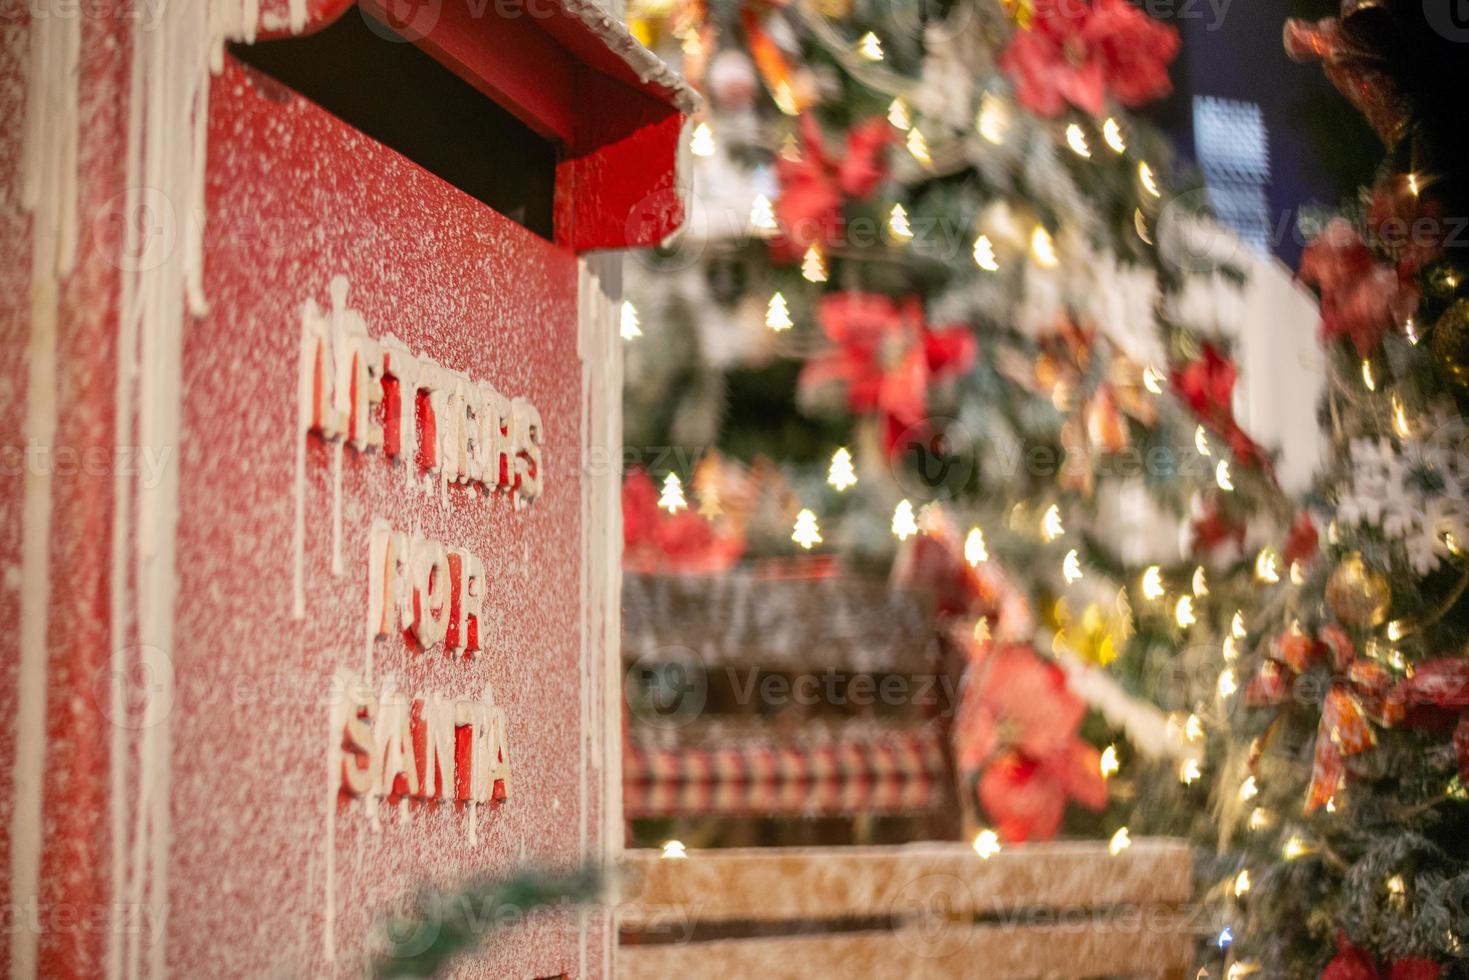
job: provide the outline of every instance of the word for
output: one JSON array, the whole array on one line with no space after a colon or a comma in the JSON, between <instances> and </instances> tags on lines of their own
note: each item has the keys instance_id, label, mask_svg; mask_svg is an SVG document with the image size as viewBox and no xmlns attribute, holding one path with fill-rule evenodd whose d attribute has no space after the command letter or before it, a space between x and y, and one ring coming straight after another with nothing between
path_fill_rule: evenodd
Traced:
<instances>
[{"instance_id":1,"label":"word for","mask_svg":"<svg viewBox=\"0 0 1469 980\"><path fill-rule=\"evenodd\" d=\"M403 798L497 804L509 799L511 780L505 711L496 706L488 684L480 698L450 698L434 693L408 695L397 690L391 678L377 695L357 675L339 674L345 694L332 728L340 733L340 789L352 796L367 796L394 801Z\"/></svg>"},{"instance_id":2,"label":"word for","mask_svg":"<svg viewBox=\"0 0 1469 980\"><path fill-rule=\"evenodd\" d=\"M364 316L346 305L348 282L341 274L331 281L332 310L325 314L311 298L303 306L299 398L301 427L328 440L344 440L358 452L379 447L389 459L402 458L449 481L513 493L517 506L533 501L542 492L542 419L536 407L523 397L507 398L491 386L444 367L422 354L415 355L391 333L378 340L368 335Z\"/></svg>"},{"instance_id":3,"label":"word for","mask_svg":"<svg viewBox=\"0 0 1469 980\"><path fill-rule=\"evenodd\" d=\"M480 649L487 584L483 559L466 550L449 547L421 535L394 531L381 519L374 521L369 546L369 632L374 639L405 630L426 651L442 643L449 653L471 655Z\"/></svg>"}]
</instances>

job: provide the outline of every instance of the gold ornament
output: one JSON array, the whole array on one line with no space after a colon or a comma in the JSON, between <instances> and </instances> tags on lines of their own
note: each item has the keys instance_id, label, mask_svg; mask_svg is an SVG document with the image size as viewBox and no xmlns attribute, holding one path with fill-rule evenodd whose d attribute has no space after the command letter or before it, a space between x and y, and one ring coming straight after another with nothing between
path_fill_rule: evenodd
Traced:
<instances>
[{"instance_id":1,"label":"gold ornament","mask_svg":"<svg viewBox=\"0 0 1469 980\"><path fill-rule=\"evenodd\" d=\"M1391 589L1385 575L1369 569L1359 553L1353 552L1345 557L1333 572L1328 581L1325 594L1327 602L1336 616L1343 624L1358 628L1378 627L1386 620L1391 600Z\"/></svg>"},{"instance_id":2,"label":"gold ornament","mask_svg":"<svg viewBox=\"0 0 1469 980\"><path fill-rule=\"evenodd\" d=\"M1461 387L1469 387L1469 299L1458 299L1451 304L1438 319L1433 330L1432 343L1432 354L1441 372L1455 384Z\"/></svg>"}]
</instances>

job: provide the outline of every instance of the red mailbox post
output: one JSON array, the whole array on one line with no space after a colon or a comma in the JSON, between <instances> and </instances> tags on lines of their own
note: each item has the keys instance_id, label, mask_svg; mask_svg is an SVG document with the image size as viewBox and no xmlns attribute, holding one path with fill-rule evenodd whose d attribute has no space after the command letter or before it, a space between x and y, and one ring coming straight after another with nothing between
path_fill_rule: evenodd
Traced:
<instances>
[{"instance_id":1,"label":"red mailbox post","mask_svg":"<svg viewBox=\"0 0 1469 980\"><path fill-rule=\"evenodd\" d=\"M8 621L0 682L0 864L10 885L5 950L12 976L360 976L383 918L424 884L452 885L533 865L568 869L603 860L619 846L616 641L618 370L615 266L583 252L654 244L683 220L673 171L691 93L590 0L205 0L143 4L37 4L0 60L0 114L26 123L0 134L0 184L11 189L0 238L4 481L0 502L0 613ZM609 973L612 936L605 912L559 909L505 929L458 973L476 976L594 976Z\"/></svg>"}]
</instances>

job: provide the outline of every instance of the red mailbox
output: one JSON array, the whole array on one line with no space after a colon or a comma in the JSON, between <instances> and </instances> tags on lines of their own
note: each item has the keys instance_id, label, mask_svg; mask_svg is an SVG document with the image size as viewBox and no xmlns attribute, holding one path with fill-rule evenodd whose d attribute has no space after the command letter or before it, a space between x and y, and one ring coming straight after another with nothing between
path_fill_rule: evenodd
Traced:
<instances>
[{"instance_id":1,"label":"red mailbox","mask_svg":"<svg viewBox=\"0 0 1469 980\"><path fill-rule=\"evenodd\" d=\"M11 189L4 212L0 424L4 424L0 612L9 620L0 683L0 864L10 885L5 950L12 976L360 976L385 918L425 885L452 886L529 866L575 869L616 853L620 837L616 661L618 368L616 263L583 252L655 244L683 220L674 168L691 92L589 0L205 0L37 6L0 60L0 114L26 123L0 134L0 184ZM455 975L540 977L605 975L614 938L606 910L563 908L510 925Z\"/></svg>"}]
</instances>

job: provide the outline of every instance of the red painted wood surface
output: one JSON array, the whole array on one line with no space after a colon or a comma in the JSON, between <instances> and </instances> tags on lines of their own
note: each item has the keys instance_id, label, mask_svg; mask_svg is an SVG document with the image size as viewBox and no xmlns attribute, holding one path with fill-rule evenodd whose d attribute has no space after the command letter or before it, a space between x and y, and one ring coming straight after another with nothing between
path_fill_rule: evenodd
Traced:
<instances>
[{"instance_id":1,"label":"red painted wood surface","mask_svg":"<svg viewBox=\"0 0 1469 980\"><path fill-rule=\"evenodd\" d=\"M170 750L167 970L177 976L320 976L357 972L372 929L427 881L446 886L532 864L572 867L596 852L603 820L598 778L583 772L584 742L581 665L581 366L577 350L577 251L658 241L681 221L671 173L681 118L664 93L641 88L572 21L520 25L559 53L560 83L525 86L525 66L493 52L516 37L448 17L433 43L479 75L489 91L566 143L557 185L558 241L543 240L230 58L211 88L203 278L210 312L184 326L180 445L152 448L181 473ZM491 588L475 660L417 651L397 636L376 643L373 672L407 692L476 697L489 685L508 718L513 783L508 800L480 817L475 841L461 805L415 801L383 807L376 827L363 800L340 796L333 815L335 886L327 884L327 768L334 741L326 700L335 671L364 669L368 532L375 518L483 557ZM531 508L516 510L507 494L406 489L403 468L378 451L342 453L342 576L331 573L333 445L307 437L305 620L291 618L298 356L303 302L330 308L329 282L341 273L374 339L393 334L416 352L537 405L543 421L544 491ZM113 648L114 462L101 473L57 474L52 485L41 903L73 924L49 923L40 936L41 975L90 978L104 972L107 930L76 924L125 899L112 873L114 845L111 807L137 804L112 795L108 744L117 723L105 701ZM88 19L82 29L78 265L63 284L58 332L58 447L112 452L123 278L116 239L125 174L132 27L127 21ZM509 930L458 972L466 976L602 975L605 921L562 910ZM3 448L24 447L31 238L28 217L5 209L0 244L0 375ZM0 614L17 619L24 463L0 484ZM22 119L26 81L21 45L0 49L0 112ZM0 630L0 717L15 717L18 636ZM9 826L14 727L0 726L0 820ZM13 188L22 135L19 125L0 134L0 183ZM328 896L334 895L337 963L322 951ZM120 568L130 606L137 601L132 560ZM12 870L8 836L0 833L0 873ZM127 766L135 770L136 733L129 729ZM175 214L180 242L192 215ZM132 554L136 524L120 545Z\"/></svg>"}]
</instances>

